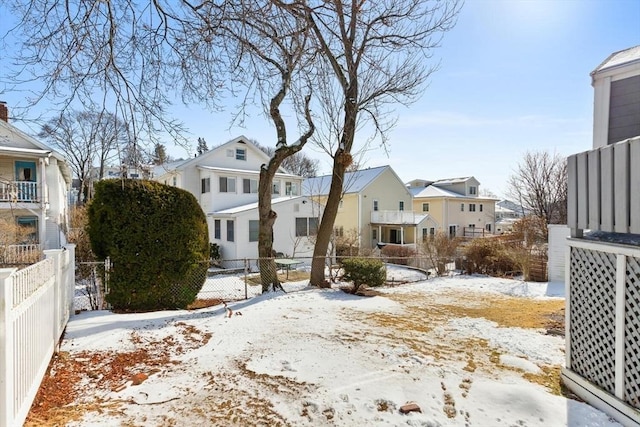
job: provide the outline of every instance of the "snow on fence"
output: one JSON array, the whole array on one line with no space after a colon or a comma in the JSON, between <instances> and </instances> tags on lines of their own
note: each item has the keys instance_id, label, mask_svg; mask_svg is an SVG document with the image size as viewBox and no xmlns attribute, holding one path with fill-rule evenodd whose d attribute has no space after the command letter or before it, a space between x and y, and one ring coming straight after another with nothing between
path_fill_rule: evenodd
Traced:
<instances>
[{"instance_id":1,"label":"snow on fence","mask_svg":"<svg viewBox=\"0 0 640 427\"><path fill-rule=\"evenodd\" d=\"M21 270L10 268L0 269L0 425L5 426L23 425L57 344L63 332L73 308L74 279L75 271L74 259L75 245L68 245L63 249L50 250L44 251L46 259Z\"/></svg>"}]
</instances>

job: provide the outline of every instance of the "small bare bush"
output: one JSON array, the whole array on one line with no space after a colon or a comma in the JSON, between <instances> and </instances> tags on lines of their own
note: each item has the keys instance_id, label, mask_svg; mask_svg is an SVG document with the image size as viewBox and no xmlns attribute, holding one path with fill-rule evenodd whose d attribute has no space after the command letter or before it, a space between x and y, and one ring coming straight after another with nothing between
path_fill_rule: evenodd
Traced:
<instances>
[{"instance_id":1,"label":"small bare bush","mask_svg":"<svg viewBox=\"0 0 640 427\"><path fill-rule=\"evenodd\" d=\"M403 265L407 265L410 258L415 257L415 250L409 247L396 245L386 245L381 251L382 256L384 257L386 261L395 264Z\"/></svg>"},{"instance_id":2,"label":"small bare bush","mask_svg":"<svg viewBox=\"0 0 640 427\"><path fill-rule=\"evenodd\" d=\"M447 270L446 265L454 260L460 241L456 238L451 238L446 234L442 232L438 232L432 237L427 239L423 242L422 249L427 258L439 276L445 274Z\"/></svg>"}]
</instances>

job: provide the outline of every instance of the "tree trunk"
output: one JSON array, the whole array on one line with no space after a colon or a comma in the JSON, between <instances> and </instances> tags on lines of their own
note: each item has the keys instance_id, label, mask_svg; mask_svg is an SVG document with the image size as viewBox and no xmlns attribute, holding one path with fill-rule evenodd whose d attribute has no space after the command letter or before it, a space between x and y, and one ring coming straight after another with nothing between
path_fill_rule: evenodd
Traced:
<instances>
[{"instance_id":1,"label":"tree trunk","mask_svg":"<svg viewBox=\"0 0 640 427\"><path fill-rule=\"evenodd\" d=\"M277 271L273 255L273 227L278 215L272 210L271 199L271 189L273 178L278 167L275 165L276 161L276 155L269 161L269 165L263 165L260 172L258 196L259 226L259 238L258 242L259 264L262 292L268 292L283 288L282 287L277 276Z\"/></svg>"}]
</instances>

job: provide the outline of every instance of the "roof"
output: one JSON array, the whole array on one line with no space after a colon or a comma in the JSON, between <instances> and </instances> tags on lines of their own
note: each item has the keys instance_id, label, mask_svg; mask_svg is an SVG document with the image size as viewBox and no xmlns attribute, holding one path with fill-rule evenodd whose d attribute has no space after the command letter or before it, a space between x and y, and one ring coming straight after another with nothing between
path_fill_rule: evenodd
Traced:
<instances>
[{"instance_id":1,"label":"roof","mask_svg":"<svg viewBox=\"0 0 640 427\"><path fill-rule=\"evenodd\" d=\"M11 134L37 148L27 148L20 146L16 146L14 139L9 136L4 137L0 134L0 146L5 153L20 153L46 157L50 155L58 160L58 164L62 175L66 182L70 184L72 180L72 176L70 168L64 155L49 147L43 143L19 129L10 123L0 120L0 127L4 128Z\"/></svg>"},{"instance_id":2,"label":"roof","mask_svg":"<svg viewBox=\"0 0 640 427\"><path fill-rule=\"evenodd\" d=\"M391 167L387 165L386 166L364 169L352 172L345 173L343 191L345 194L354 193L359 193L387 169ZM329 193L332 175L324 175L324 176L308 178L303 182L303 193L307 195L325 195Z\"/></svg>"},{"instance_id":3,"label":"roof","mask_svg":"<svg viewBox=\"0 0 640 427\"><path fill-rule=\"evenodd\" d=\"M629 64L635 62L640 62L640 45L633 47L616 52L612 54L595 69L591 74L592 76L597 73L610 69Z\"/></svg>"},{"instance_id":4,"label":"roof","mask_svg":"<svg viewBox=\"0 0 640 427\"><path fill-rule=\"evenodd\" d=\"M242 169L227 168L210 166L197 166L198 169L209 170L218 172L231 173L240 173L260 175L258 170ZM283 173L276 173L274 176L279 177L303 178L299 176L293 174Z\"/></svg>"},{"instance_id":5,"label":"roof","mask_svg":"<svg viewBox=\"0 0 640 427\"><path fill-rule=\"evenodd\" d=\"M154 169L154 176L161 176L166 173L180 169L183 169L192 164L200 162L205 158L222 149L226 146L237 143L243 143L252 150L262 156L266 164L271 158L263 151L246 137L243 134L218 146L212 148L203 154L198 156L157 166ZM279 169L282 173L287 173L281 166Z\"/></svg>"},{"instance_id":6,"label":"roof","mask_svg":"<svg viewBox=\"0 0 640 427\"><path fill-rule=\"evenodd\" d=\"M409 190L415 198L428 197L441 197L464 198L469 198L469 196L450 191L431 185L432 186L427 187L423 187L409 188Z\"/></svg>"},{"instance_id":7,"label":"roof","mask_svg":"<svg viewBox=\"0 0 640 427\"><path fill-rule=\"evenodd\" d=\"M232 215L251 210L258 209L258 202L253 202L248 204L247 204L225 209L209 213L207 215ZM283 196L285 197L273 198L270 204L275 205L294 200L303 198L307 198L303 196Z\"/></svg>"},{"instance_id":8,"label":"roof","mask_svg":"<svg viewBox=\"0 0 640 427\"><path fill-rule=\"evenodd\" d=\"M448 185L455 184L464 183L472 179L476 180L475 179L472 175L468 177L450 178L433 181L432 185Z\"/></svg>"}]
</instances>

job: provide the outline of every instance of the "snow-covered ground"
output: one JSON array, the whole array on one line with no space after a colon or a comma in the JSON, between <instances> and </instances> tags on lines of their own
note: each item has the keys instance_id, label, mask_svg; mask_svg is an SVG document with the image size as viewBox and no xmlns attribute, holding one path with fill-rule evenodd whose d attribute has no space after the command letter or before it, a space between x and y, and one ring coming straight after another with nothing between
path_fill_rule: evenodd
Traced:
<instances>
[{"instance_id":1,"label":"snow-covered ground","mask_svg":"<svg viewBox=\"0 0 640 427\"><path fill-rule=\"evenodd\" d=\"M476 276L454 276L383 288L375 297L357 297L335 289L307 288L305 282L285 284L286 293L267 294L228 305L235 313L229 318L223 306L190 311L171 311L137 314L115 314L105 311L85 312L70 319L61 349L72 357L87 359L89 353L114 351L120 354L142 348L159 352L159 346L168 346L167 363L149 365L132 364L130 371L150 374L142 384L134 385L129 381L116 389L106 387L97 366L94 379L85 378L77 405L99 402L99 409L87 410L81 420L67 424L82 426L139 425L243 425L362 426L367 425L462 426L615 426L608 416L586 404L555 394L535 379L558 370L564 359L564 338L544 334L545 330L505 325L490 319L468 314L478 306L502 302L561 304L563 291L550 285ZM388 276L410 280L416 272L391 266ZM401 406L415 402L422 412L400 413Z\"/></svg>"}]
</instances>

